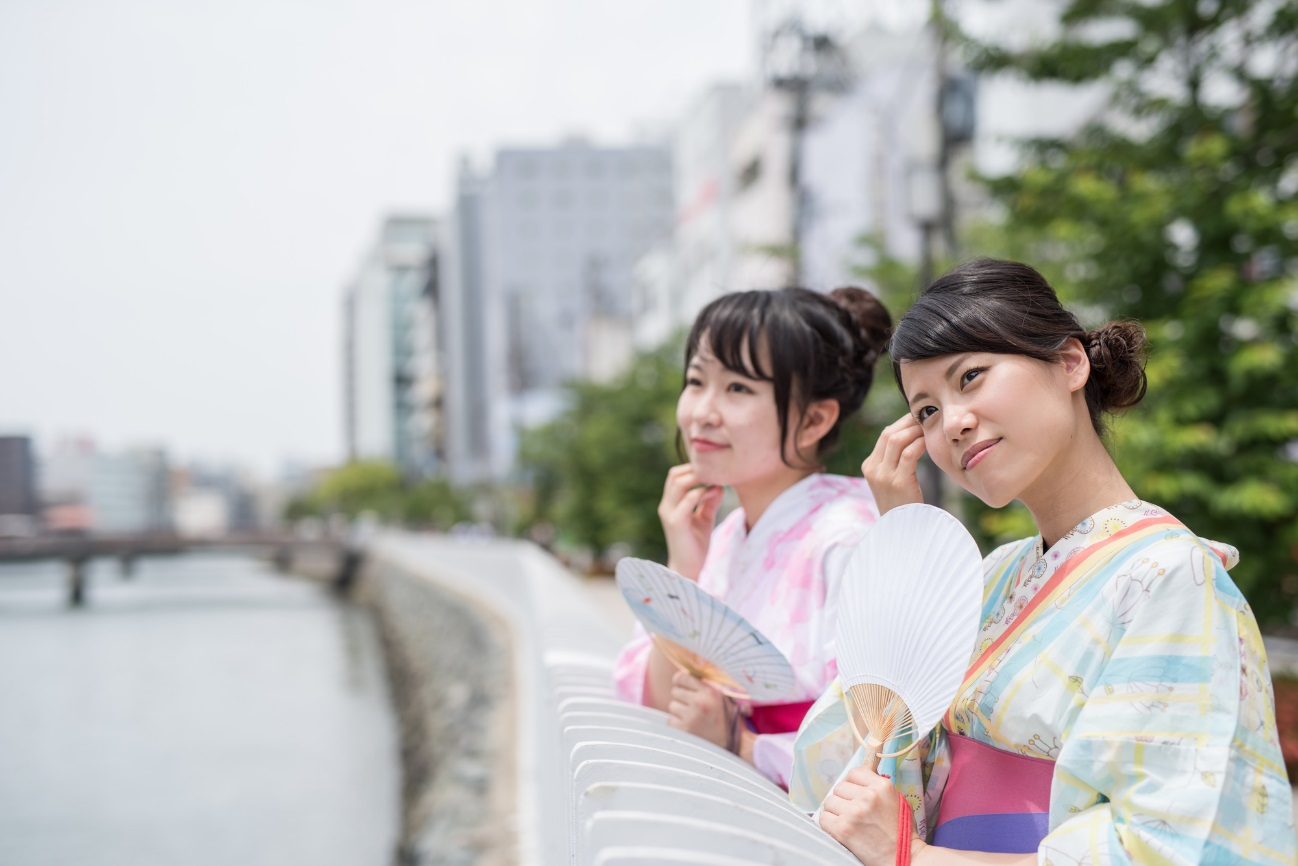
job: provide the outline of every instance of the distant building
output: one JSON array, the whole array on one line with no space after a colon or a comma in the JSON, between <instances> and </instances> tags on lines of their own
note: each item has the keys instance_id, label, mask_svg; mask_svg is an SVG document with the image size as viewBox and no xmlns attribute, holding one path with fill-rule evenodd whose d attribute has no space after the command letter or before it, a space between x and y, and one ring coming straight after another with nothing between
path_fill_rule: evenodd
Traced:
<instances>
[{"instance_id":1,"label":"distant building","mask_svg":"<svg viewBox=\"0 0 1298 866\"><path fill-rule=\"evenodd\" d=\"M140 448L108 453L99 451L89 439L74 439L60 442L43 458L40 487L46 522L53 530L121 534L168 532L173 528L169 478L170 468L165 451L157 448Z\"/></svg>"},{"instance_id":2,"label":"distant building","mask_svg":"<svg viewBox=\"0 0 1298 866\"><path fill-rule=\"evenodd\" d=\"M688 107L675 128L672 145L674 176L674 233L654 247L635 266L636 303L634 327L637 348L654 348L691 323L699 310L717 296L746 287L736 280L735 267L741 247L731 219L739 176L731 162L731 147L736 129L755 93L739 84L720 84L709 87Z\"/></svg>"},{"instance_id":3,"label":"distant building","mask_svg":"<svg viewBox=\"0 0 1298 866\"><path fill-rule=\"evenodd\" d=\"M174 499L175 528L178 534L188 537L216 537L232 533L256 532L264 527L259 506L257 485L243 473L233 468L193 464L172 472L170 481Z\"/></svg>"},{"instance_id":4,"label":"distant building","mask_svg":"<svg viewBox=\"0 0 1298 866\"><path fill-rule=\"evenodd\" d=\"M97 454L93 466L87 500L92 517L94 532L106 534L126 534L171 531L172 525L168 460L162 449L137 449L115 454Z\"/></svg>"},{"instance_id":5,"label":"distant building","mask_svg":"<svg viewBox=\"0 0 1298 866\"><path fill-rule=\"evenodd\" d=\"M621 349L630 344L632 266L655 242L670 236L673 220L671 153L661 147L598 148L578 141L551 148L499 150L487 194L487 284L502 298L505 313L508 386L512 395L555 391L569 379L598 377L630 360L626 352L609 354L609 330L622 329Z\"/></svg>"},{"instance_id":6,"label":"distant building","mask_svg":"<svg viewBox=\"0 0 1298 866\"><path fill-rule=\"evenodd\" d=\"M673 209L671 151L659 146L599 147L578 140L554 147L501 149L489 176L479 177L461 168L444 290L445 301L447 446L448 472L458 482L504 477L513 464L518 429L551 420L562 407L562 385L572 379L605 379L622 370L632 357L633 271L636 261L656 243L671 236Z\"/></svg>"},{"instance_id":7,"label":"distant building","mask_svg":"<svg viewBox=\"0 0 1298 866\"><path fill-rule=\"evenodd\" d=\"M231 528L231 510L228 498L220 491L208 489L191 489L178 495L176 501L175 520L177 533L184 538L219 538L228 534Z\"/></svg>"},{"instance_id":8,"label":"distant building","mask_svg":"<svg viewBox=\"0 0 1298 866\"><path fill-rule=\"evenodd\" d=\"M376 246L367 254L357 276L344 294L345 429L347 453L350 460L384 460L395 464L410 478L431 475L440 461L439 444L433 436L437 424L428 417L440 399L436 366L429 353L436 352L434 310L437 263L435 220L421 216L395 216L385 221Z\"/></svg>"},{"instance_id":9,"label":"distant building","mask_svg":"<svg viewBox=\"0 0 1298 866\"><path fill-rule=\"evenodd\" d=\"M41 523L39 503L36 492L36 471L31 439L25 436L0 436L0 537L34 535L39 531Z\"/></svg>"},{"instance_id":10,"label":"distant building","mask_svg":"<svg viewBox=\"0 0 1298 866\"><path fill-rule=\"evenodd\" d=\"M494 470L507 462L502 448L508 432L503 315L487 292L484 275L486 251L484 233L486 179L478 176L462 161L456 181L456 190L441 256L440 315L444 377L444 433L446 474L453 483L464 484L486 480L500 474Z\"/></svg>"},{"instance_id":11,"label":"distant building","mask_svg":"<svg viewBox=\"0 0 1298 866\"><path fill-rule=\"evenodd\" d=\"M803 170L802 283L821 290L859 281L852 273L852 265L870 262L871 254L861 243L866 236L899 260L917 262L921 254L921 225L916 215L921 203L912 200L919 190L913 181L926 166L935 171L937 155L935 46L930 33L923 27L901 32L871 28L859 33L846 47L856 61L857 78L848 91L828 104L803 136Z\"/></svg>"},{"instance_id":12,"label":"distant building","mask_svg":"<svg viewBox=\"0 0 1298 866\"><path fill-rule=\"evenodd\" d=\"M31 439L26 436L0 436L0 515L20 515L33 517L39 514L39 505L36 489L36 468Z\"/></svg>"},{"instance_id":13,"label":"distant building","mask_svg":"<svg viewBox=\"0 0 1298 866\"><path fill-rule=\"evenodd\" d=\"M1012 171L1018 157L1012 140L1027 137L1069 135L1105 105L1102 88L1031 85L1007 75L974 79L959 67L953 49L939 62L937 42L919 7L901 3L848 7L783 0L760 9L765 80L748 86L718 85L706 89L678 120L673 139L676 215L673 235L656 245L635 265L635 344L650 349L688 325L706 303L729 291L780 287L794 282L819 291L861 281L854 268L872 261L874 244L901 261L921 263L927 246L934 257L950 253L948 232L960 222L987 213L986 193L968 177ZM1058 7L1029 0L1004 0L961 7L962 25L979 34L1009 34L1021 42L1058 28ZM807 71L808 97L799 148L793 138L798 115L794 91L776 72L799 69L774 38L796 31L812 36L800 45L828 45L822 75ZM939 119L939 69L943 69L944 119ZM950 199L950 226L944 217L942 197ZM790 251L798 250L797 274Z\"/></svg>"}]
</instances>

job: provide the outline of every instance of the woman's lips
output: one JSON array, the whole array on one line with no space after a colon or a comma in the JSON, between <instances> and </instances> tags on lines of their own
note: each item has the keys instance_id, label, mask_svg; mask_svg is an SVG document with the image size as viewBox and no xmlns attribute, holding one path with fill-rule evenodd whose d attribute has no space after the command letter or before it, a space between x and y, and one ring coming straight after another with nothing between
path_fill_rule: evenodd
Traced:
<instances>
[{"instance_id":1,"label":"woman's lips","mask_svg":"<svg viewBox=\"0 0 1298 866\"><path fill-rule=\"evenodd\" d=\"M977 443L966 451L962 458L961 464L963 469L967 471L973 468L982 461L992 448L999 443L1000 439L989 439Z\"/></svg>"},{"instance_id":2,"label":"woman's lips","mask_svg":"<svg viewBox=\"0 0 1298 866\"><path fill-rule=\"evenodd\" d=\"M710 440L698 438L690 439L690 444L693 451L697 453L706 453L720 450L726 447L724 444Z\"/></svg>"}]
</instances>

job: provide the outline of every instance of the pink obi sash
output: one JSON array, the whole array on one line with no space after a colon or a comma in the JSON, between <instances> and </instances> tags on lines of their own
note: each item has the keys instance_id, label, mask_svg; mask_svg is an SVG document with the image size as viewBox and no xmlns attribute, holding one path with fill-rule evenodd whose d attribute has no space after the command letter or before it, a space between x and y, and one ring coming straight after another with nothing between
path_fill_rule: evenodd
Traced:
<instances>
[{"instance_id":1,"label":"pink obi sash","mask_svg":"<svg viewBox=\"0 0 1298 866\"><path fill-rule=\"evenodd\" d=\"M758 734L772 734L793 732L797 731L814 701L793 703L753 706L749 718L749 726Z\"/></svg>"},{"instance_id":2,"label":"pink obi sash","mask_svg":"<svg viewBox=\"0 0 1298 866\"><path fill-rule=\"evenodd\" d=\"M947 731L951 754L950 772L943 793L932 844L955 849L999 853L1035 853L1048 831L1049 804L1054 765L1052 760L1011 753L970 738Z\"/></svg>"}]
</instances>

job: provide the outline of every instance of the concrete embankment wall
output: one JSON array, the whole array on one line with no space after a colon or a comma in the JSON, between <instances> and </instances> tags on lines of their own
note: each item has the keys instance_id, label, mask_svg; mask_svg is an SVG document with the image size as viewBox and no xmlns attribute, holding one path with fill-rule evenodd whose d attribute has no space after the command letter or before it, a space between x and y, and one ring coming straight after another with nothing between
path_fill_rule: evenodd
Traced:
<instances>
[{"instance_id":1,"label":"concrete embankment wall","mask_svg":"<svg viewBox=\"0 0 1298 866\"><path fill-rule=\"evenodd\" d=\"M372 605L381 624L401 727L404 775L402 864L536 864L566 861L566 839L558 806L566 784L559 766L557 718L535 708L548 703L545 653L565 649L605 672L620 642L573 576L536 546L516 541L467 542L403 533L387 533L373 541L357 595Z\"/></svg>"},{"instance_id":2,"label":"concrete embankment wall","mask_svg":"<svg viewBox=\"0 0 1298 866\"><path fill-rule=\"evenodd\" d=\"M511 696L515 686L511 662L512 642L508 624L486 606L418 573L379 559L365 571L366 592L379 620L401 733L402 797L402 836L398 864L476 864L498 866L514 863L516 843L510 822L516 721Z\"/></svg>"}]
</instances>

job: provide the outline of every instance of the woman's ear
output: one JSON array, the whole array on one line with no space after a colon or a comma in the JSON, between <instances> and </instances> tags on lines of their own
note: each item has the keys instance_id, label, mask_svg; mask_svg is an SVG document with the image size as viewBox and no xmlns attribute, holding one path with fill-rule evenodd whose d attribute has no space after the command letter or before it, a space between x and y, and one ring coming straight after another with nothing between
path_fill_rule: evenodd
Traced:
<instances>
[{"instance_id":1,"label":"woman's ear","mask_svg":"<svg viewBox=\"0 0 1298 866\"><path fill-rule=\"evenodd\" d=\"M814 455L816 446L838 421L840 412L838 401L833 399L826 399L810 403L804 411L795 436L795 446L799 453L810 453Z\"/></svg>"},{"instance_id":2,"label":"woman's ear","mask_svg":"<svg viewBox=\"0 0 1298 866\"><path fill-rule=\"evenodd\" d=\"M1077 392L1083 389L1089 379L1091 370L1088 352L1078 338L1068 338L1060 350L1060 361L1063 367L1070 392Z\"/></svg>"}]
</instances>

